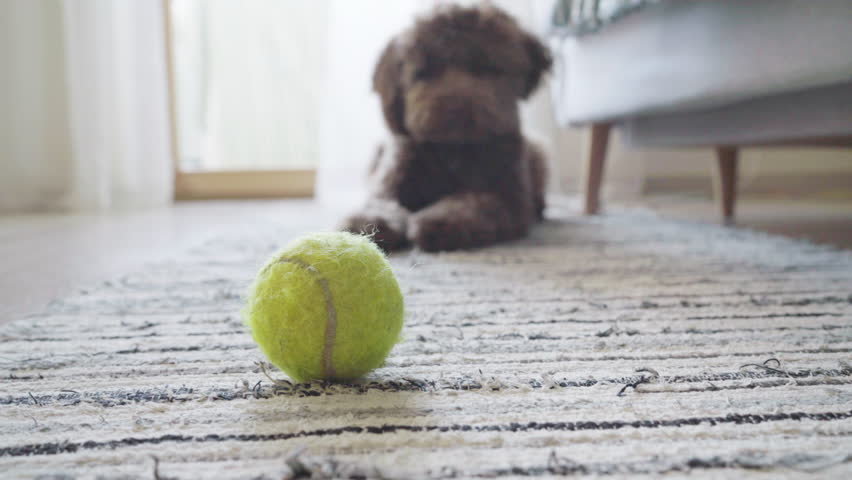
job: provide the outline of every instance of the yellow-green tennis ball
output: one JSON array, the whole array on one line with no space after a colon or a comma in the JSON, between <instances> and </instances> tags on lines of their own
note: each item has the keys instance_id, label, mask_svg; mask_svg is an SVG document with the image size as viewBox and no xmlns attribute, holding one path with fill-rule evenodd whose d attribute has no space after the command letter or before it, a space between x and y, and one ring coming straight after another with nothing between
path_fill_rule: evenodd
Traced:
<instances>
[{"instance_id":1,"label":"yellow-green tennis ball","mask_svg":"<svg viewBox=\"0 0 852 480\"><path fill-rule=\"evenodd\" d=\"M337 380L354 379L382 365L386 357L399 338L404 316L403 298L390 264L377 246L366 237L347 233L335 232L308 235L295 240L272 257L260 271L249 292L243 315L256 343L271 362L298 382L316 379Z\"/></svg>"}]
</instances>

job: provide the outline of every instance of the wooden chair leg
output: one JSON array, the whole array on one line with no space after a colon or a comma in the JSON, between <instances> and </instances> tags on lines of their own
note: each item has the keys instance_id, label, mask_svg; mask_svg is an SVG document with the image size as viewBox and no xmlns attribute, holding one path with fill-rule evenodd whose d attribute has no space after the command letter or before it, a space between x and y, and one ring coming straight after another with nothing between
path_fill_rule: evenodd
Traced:
<instances>
[{"instance_id":1,"label":"wooden chair leg","mask_svg":"<svg viewBox=\"0 0 852 480\"><path fill-rule=\"evenodd\" d=\"M719 180L718 185L718 197L721 201L721 212L723 216L723 220L725 224L732 224L734 221L734 216L737 187L738 150L736 147L724 146L716 147Z\"/></svg>"},{"instance_id":2,"label":"wooden chair leg","mask_svg":"<svg viewBox=\"0 0 852 480\"><path fill-rule=\"evenodd\" d=\"M584 214L591 215L598 213L600 208L600 188L602 182L611 124L605 123L591 125L591 137L586 176L585 191L584 195L585 199Z\"/></svg>"}]
</instances>

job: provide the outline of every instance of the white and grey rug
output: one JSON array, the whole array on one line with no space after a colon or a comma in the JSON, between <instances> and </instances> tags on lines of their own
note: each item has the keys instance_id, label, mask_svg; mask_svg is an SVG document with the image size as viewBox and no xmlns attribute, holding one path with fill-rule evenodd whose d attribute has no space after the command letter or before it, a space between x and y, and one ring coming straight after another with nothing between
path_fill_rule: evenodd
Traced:
<instances>
[{"instance_id":1,"label":"white and grey rug","mask_svg":"<svg viewBox=\"0 0 852 480\"><path fill-rule=\"evenodd\" d=\"M392 258L407 300L406 340L393 350L386 366L356 384L290 384L279 371L266 376L257 362L263 360L239 319L242 293L264 258L293 235L286 229L213 240L173 261L160 263L54 303L46 312L0 327L0 478L240 478L492 478L620 475L784 478L810 473L838 479L852 475L852 254L735 229L662 220L648 213L624 211L599 218L575 218L542 224L528 240L473 252L432 255L411 251Z\"/></svg>"}]
</instances>

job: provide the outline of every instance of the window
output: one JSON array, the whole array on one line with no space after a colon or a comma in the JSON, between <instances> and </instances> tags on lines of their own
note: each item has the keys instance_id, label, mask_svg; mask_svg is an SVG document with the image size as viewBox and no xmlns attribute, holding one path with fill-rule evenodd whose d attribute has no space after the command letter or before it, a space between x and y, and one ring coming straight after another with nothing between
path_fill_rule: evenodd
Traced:
<instances>
[{"instance_id":1,"label":"window","mask_svg":"<svg viewBox=\"0 0 852 480\"><path fill-rule=\"evenodd\" d=\"M169 54L176 191L177 199L300 196L312 196L319 155L320 92L324 76L328 2L257 0L238 2L230 0L164 0Z\"/></svg>"}]
</instances>

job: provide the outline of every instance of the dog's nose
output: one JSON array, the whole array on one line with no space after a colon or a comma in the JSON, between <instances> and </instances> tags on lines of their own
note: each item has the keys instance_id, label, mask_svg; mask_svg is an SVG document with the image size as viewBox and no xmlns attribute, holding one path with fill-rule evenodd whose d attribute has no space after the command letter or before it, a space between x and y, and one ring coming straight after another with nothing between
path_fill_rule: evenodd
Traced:
<instances>
[{"instance_id":1,"label":"dog's nose","mask_svg":"<svg viewBox=\"0 0 852 480\"><path fill-rule=\"evenodd\" d=\"M439 117L446 128L455 130L460 132L474 130L476 121L473 102L468 97L452 96L444 96L437 99L435 107Z\"/></svg>"}]
</instances>

